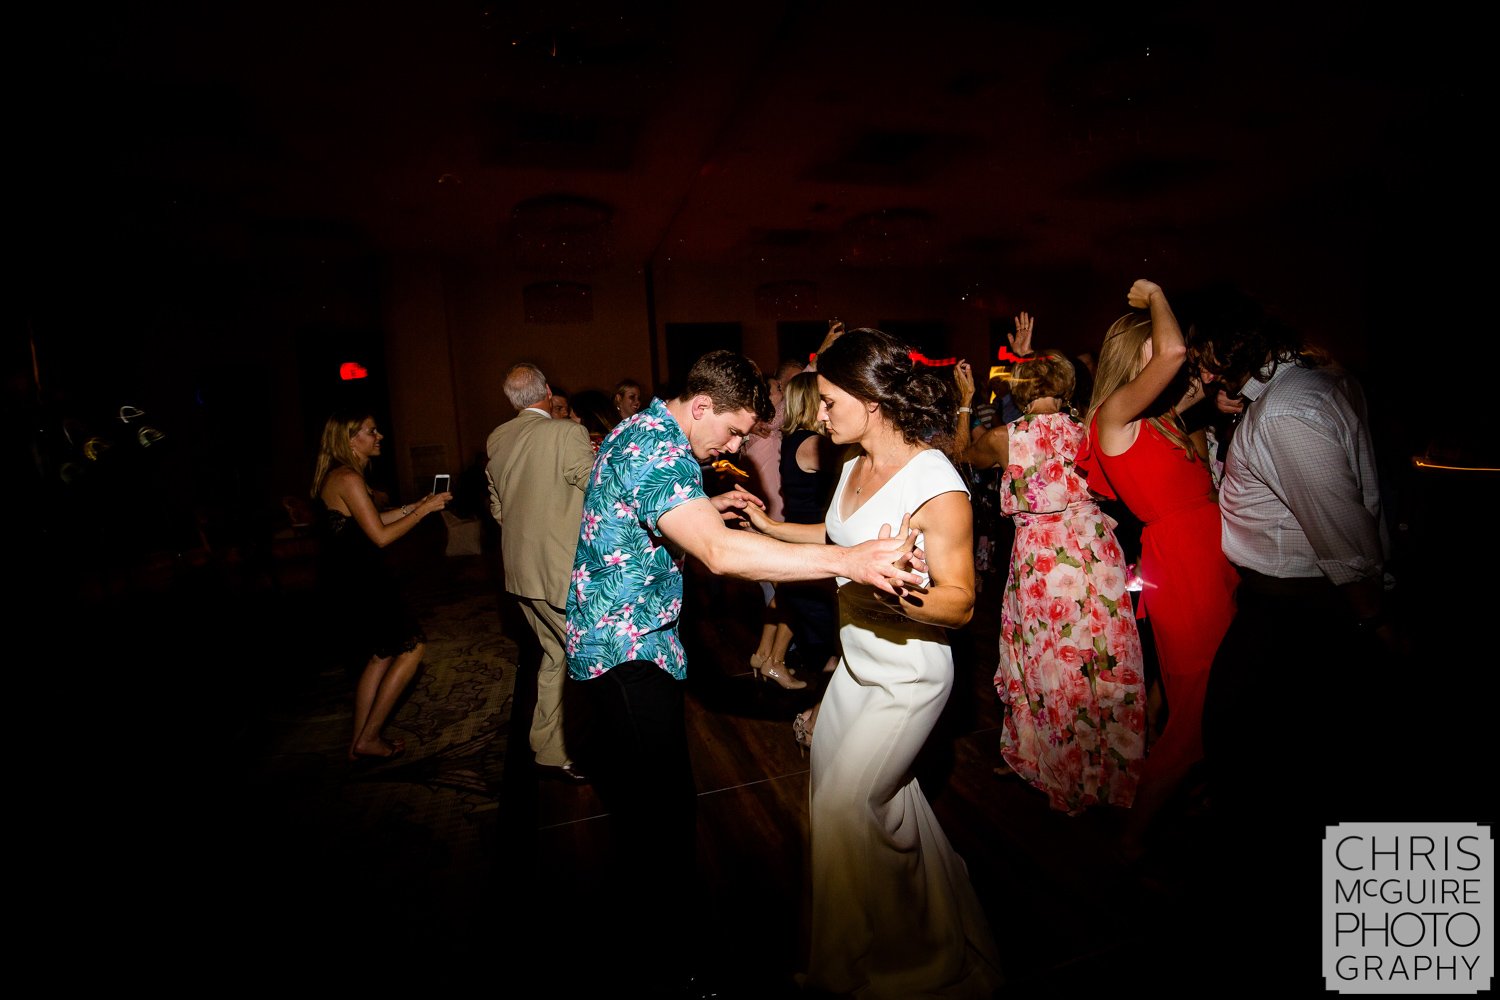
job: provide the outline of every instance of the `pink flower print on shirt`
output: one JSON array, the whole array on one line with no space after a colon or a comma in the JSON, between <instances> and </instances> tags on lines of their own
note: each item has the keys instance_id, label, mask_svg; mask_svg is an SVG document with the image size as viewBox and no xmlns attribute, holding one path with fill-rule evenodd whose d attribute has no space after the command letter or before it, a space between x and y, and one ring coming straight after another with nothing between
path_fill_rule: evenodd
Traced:
<instances>
[{"instance_id":1,"label":"pink flower print on shirt","mask_svg":"<svg viewBox=\"0 0 1500 1000\"><path fill-rule=\"evenodd\" d=\"M1031 453L1035 455L1056 455L1060 449L1060 443L1056 425L1049 421L1035 421L1028 428L1032 447Z\"/></svg>"},{"instance_id":2,"label":"pink flower print on shirt","mask_svg":"<svg viewBox=\"0 0 1500 1000\"><path fill-rule=\"evenodd\" d=\"M590 581L591 577L587 567L580 566L572 572L572 581L576 590L581 598L587 585Z\"/></svg>"},{"instance_id":3,"label":"pink flower print on shirt","mask_svg":"<svg viewBox=\"0 0 1500 1000\"><path fill-rule=\"evenodd\" d=\"M1068 505L1068 494L1067 483L1063 480L1047 482L1038 477L1032 477L1026 481L1025 498L1028 509L1040 512L1051 512L1063 510Z\"/></svg>"},{"instance_id":4,"label":"pink flower print on shirt","mask_svg":"<svg viewBox=\"0 0 1500 1000\"><path fill-rule=\"evenodd\" d=\"M634 510L632 506L622 501L617 500L614 505L615 518L628 519L634 517Z\"/></svg>"},{"instance_id":5,"label":"pink flower print on shirt","mask_svg":"<svg viewBox=\"0 0 1500 1000\"><path fill-rule=\"evenodd\" d=\"M606 565L613 566L621 565L630 559L630 555L618 549L612 553L604 556L603 560Z\"/></svg>"},{"instance_id":6,"label":"pink flower print on shirt","mask_svg":"<svg viewBox=\"0 0 1500 1000\"><path fill-rule=\"evenodd\" d=\"M639 638L647 632L632 623L625 622L617 629L616 634L628 636L631 641L629 648L629 656L635 659L635 654L639 651L641 644Z\"/></svg>"},{"instance_id":7,"label":"pink flower print on shirt","mask_svg":"<svg viewBox=\"0 0 1500 1000\"><path fill-rule=\"evenodd\" d=\"M642 450L637 442L631 442L624 450L627 457L632 458L636 458L641 454Z\"/></svg>"},{"instance_id":8,"label":"pink flower print on shirt","mask_svg":"<svg viewBox=\"0 0 1500 1000\"><path fill-rule=\"evenodd\" d=\"M672 496L673 500L680 500L687 497L693 492L691 488L685 484L679 483L674 485Z\"/></svg>"},{"instance_id":9,"label":"pink flower print on shirt","mask_svg":"<svg viewBox=\"0 0 1500 1000\"><path fill-rule=\"evenodd\" d=\"M582 536L585 541L591 541L596 536L599 524L603 521L602 516L591 513L585 513L582 522Z\"/></svg>"},{"instance_id":10,"label":"pink flower print on shirt","mask_svg":"<svg viewBox=\"0 0 1500 1000\"><path fill-rule=\"evenodd\" d=\"M660 419L650 414L643 413L637 416L637 417L644 428L654 431L660 431L664 429L665 425Z\"/></svg>"}]
</instances>

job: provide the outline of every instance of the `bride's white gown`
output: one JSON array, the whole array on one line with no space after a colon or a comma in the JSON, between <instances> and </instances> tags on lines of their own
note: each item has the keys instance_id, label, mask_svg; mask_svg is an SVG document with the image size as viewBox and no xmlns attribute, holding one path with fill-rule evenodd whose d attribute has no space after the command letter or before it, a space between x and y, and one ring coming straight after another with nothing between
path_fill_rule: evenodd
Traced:
<instances>
[{"instance_id":1,"label":"bride's white gown","mask_svg":"<svg viewBox=\"0 0 1500 1000\"><path fill-rule=\"evenodd\" d=\"M838 580L843 658L824 695L812 743L810 816L812 901L809 983L827 990L862 998L989 997L1001 979L994 941L962 860L953 850L909 768L938 720L953 685L953 660L944 629L921 624L878 606L870 587ZM845 465L826 520L827 535L837 544L850 545L877 537L882 523L898 529L903 516L939 494L967 490L961 477L941 451L929 450L919 453L846 520L838 515L853 461Z\"/></svg>"}]
</instances>

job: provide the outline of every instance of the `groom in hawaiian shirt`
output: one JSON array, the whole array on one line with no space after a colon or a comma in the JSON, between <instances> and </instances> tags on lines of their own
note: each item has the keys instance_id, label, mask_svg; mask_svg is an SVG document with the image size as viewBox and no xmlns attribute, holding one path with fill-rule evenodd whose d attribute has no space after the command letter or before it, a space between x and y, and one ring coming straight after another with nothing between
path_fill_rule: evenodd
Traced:
<instances>
[{"instance_id":1,"label":"groom in hawaiian shirt","mask_svg":"<svg viewBox=\"0 0 1500 1000\"><path fill-rule=\"evenodd\" d=\"M614 817L627 867L621 902L631 922L649 931L639 944L645 950L656 921L691 922L690 894L695 867L696 795L686 739L683 690L687 664L677 627L683 604L682 558L691 554L714 573L756 581L803 580L842 576L892 592L921 579L907 568L913 541L904 530L851 547L786 543L728 525L747 504L765 505L739 488L710 499L704 491L700 462L737 452L758 420L771 419L772 408L764 379L753 361L722 349L701 357L690 370L683 393L673 400L652 399L649 406L618 424L599 448L585 496L566 609L566 651L570 678L582 687L592 723L594 785ZM642 955L648 967L659 972L665 957Z\"/></svg>"}]
</instances>

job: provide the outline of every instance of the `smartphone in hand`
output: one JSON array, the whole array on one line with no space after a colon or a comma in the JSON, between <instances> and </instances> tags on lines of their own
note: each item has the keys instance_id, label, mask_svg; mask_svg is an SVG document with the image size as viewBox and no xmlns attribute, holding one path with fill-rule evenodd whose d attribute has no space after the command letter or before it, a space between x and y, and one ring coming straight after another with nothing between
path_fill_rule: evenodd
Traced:
<instances>
[{"instance_id":1,"label":"smartphone in hand","mask_svg":"<svg viewBox=\"0 0 1500 1000\"><path fill-rule=\"evenodd\" d=\"M432 493L435 495L450 491L450 474L437 474L434 478Z\"/></svg>"}]
</instances>

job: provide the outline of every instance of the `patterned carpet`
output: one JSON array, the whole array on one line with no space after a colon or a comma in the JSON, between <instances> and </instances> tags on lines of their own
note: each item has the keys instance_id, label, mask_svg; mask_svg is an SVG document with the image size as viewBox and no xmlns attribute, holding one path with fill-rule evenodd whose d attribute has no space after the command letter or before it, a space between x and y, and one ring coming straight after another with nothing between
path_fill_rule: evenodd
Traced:
<instances>
[{"instance_id":1,"label":"patterned carpet","mask_svg":"<svg viewBox=\"0 0 1500 1000\"><path fill-rule=\"evenodd\" d=\"M329 662L274 697L264 713L254 752L247 754L242 822L248 834L243 844L255 859L246 893L308 922L315 934L338 933L323 918L331 899L351 918L351 936L359 938L370 911L397 919L404 932L451 943L475 931L486 920L490 906L485 894L499 847L498 821L518 649L502 632L499 592L477 561L454 560L411 584L409 594L429 635L423 667L394 714L385 734L406 741L406 751L395 759L348 762L354 673Z\"/></svg>"}]
</instances>

